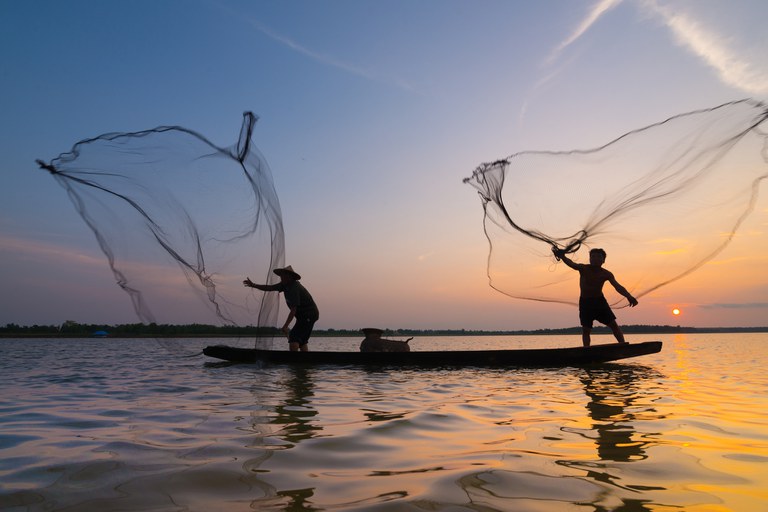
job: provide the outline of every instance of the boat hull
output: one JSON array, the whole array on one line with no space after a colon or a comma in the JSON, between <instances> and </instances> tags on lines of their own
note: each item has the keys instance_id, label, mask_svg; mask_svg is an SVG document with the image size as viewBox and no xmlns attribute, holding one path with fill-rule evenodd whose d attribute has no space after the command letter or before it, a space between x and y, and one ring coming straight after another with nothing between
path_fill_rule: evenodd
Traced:
<instances>
[{"instance_id":1,"label":"boat hull","mask_svg":"<svg viewBox=\"0 0 768 512\"><path fill-rule=\"evenodd\" d=\"M301 365L319 365L386 366L458 367L475 366L502 367L542 367L579 366L613 361L661 352L662 341L648 341L643 343L608 344L594 345L590 347L579 347L536 349L466 351L361 352L295 352L239 348L222 345L208 346L202 351L206 356L235 363L259 363Z\"/></svg>"}]
</instances>

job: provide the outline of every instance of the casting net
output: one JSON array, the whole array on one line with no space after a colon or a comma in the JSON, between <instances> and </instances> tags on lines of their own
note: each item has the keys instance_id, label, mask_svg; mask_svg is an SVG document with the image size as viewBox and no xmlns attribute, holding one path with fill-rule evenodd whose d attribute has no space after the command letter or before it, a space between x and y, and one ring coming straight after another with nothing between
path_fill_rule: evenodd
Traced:
<instances>
[{"instance_id":1,"label":"casting net","mask_svg":"<svg viewBox=\"0 0 768 512\"><path fill-rule=\"evenodd\" d=\"M278 279L270 270L284 265L284 236L280 206L269 167L250 139L258 117L246 111L238 142L230 147L218 147L197 132L178 126L166 126L133 133L110 133L77 142L71 149L48 162L38 161L66 190L78 213L95 235L119 286L127 293L139 319L145 323L277 326L278 295L243 287L242 282L247 275L259 283L274 283Z\"/></svg>"},{"instance_id":2,"label":"casting net","mask_svg":"<svg viewBox=\"0 0 768 512\"><path fill-rule=\"evenodd\" d=\"M588 249L602 247L609 255L605 265L636 298L687 276L718 255L730 242L755 205L761 181L768 176L767 122L768 106L752 100L741 100L702 110L682 114L627 133L595 149L563 151L524 151L479 167L465 181L478 190L484 210L484 228L489 241L488 272L491 287L513 298L576 304L578 274L554 260L552 248L565 248L575 262L588 263ZM619 307L628 305L625 299L617 294L608 300Z\"/></svg>"}]
</instances>

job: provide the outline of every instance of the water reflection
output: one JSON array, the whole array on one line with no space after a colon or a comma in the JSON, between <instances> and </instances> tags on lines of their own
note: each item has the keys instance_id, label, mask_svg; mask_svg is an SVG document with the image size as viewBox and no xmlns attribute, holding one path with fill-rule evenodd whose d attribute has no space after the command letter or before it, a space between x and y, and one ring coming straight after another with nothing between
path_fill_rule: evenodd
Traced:
<instances>
[{"instance_id":1,"label":"water reflection","mask_svg":"<svg viewBox=\"0 0 768 512\"><path fill-rule=\"evenodd\" d=\"M590 430L563 429L594 440L599 461L567 460L557 461L561 465L586 471L586 478L632 492L666 489L660 486L634 485L630 483L619 483L622 473L614 463L626 463L644 460L648 457L646 449L656 441L636 431L637 423L663 418L654 405L657 395L653 390L653 381L662 378L661 374L651 368L640 365L606 365L583 370L579 377L589 400L586 405L588 416L593 422ZM623 497L621 506L609 510L632 512L650 511L650 501ZM595 503L597 511L608 510Z\"/></svg>"},{"instance_id":2,"label":"water reflection","mask_svg":"<svg viewBox=\"0 0 768 512\"><path fill-rule=\"evenodd\" d=\"M322 430L322 426L313 421L318 413L311 405L311 399L314 395L314 386L311 370L303 367L292 367L287 369L288 376L282 384L289 393L283 403L275 406L276 416L271 420L272 424L281 426L279 435L292 444L296 444L301 441L315 437L316 433Z\"/></svg>"},{"instance_id":3,"label":"water reflection","mask_svg":"<svg viewBox=\"0 0 768 512\"><path fill-rule=\"evenodd\" d=\"M646 480L640 486L627 481L626 464L648 459L647 449L655 443L654 435L637 431L640 425L663 417L655 405L660 394L656 384L664 377L655 370L645 366L616 364L575 370L570 375L581 383L587 399L584 403L588 423L580 422L581 427L561 427L562 432L568 434L564 440L553 436L544 438L557 443L563 441L569 450L573 447L573 434L594 444L597 458L557 459L555 464L569 468L563 474L553 475L539 467L525 466L524 455L516 465L519 469L507 468L468 473L457 481L472 507L485 510L549 510L578 503L588 510L599 512L617 511L626 512L648 512L658 505L651 499L641 499L639 493L646 491L665 490L664 487L648 486ZM550 446L551 452L557 452L557 446ZM433 503L436 508L441 508L441 504ZM607 491L608 486L616 491Z\"/></svg>"},{"instance_id":4,"label":"water reflection","mask_svg":"<svg viewBox=\"0 0 768 512\"><path fill-rule=\"evenodd\" d=\"M308 499L314 495L314 488L306 488L304 489L278 491L277 495L288 499L287 502L280 503L279 510L286 512L321 511L324 508L316 508Z\"/></svg>"},{"instance_id":5,"label":"water reflection","mask_svg":"<svg viewBox=\"0 0 768 512\"><path fill-rule=\"evenodd\" d=\"M551 462L567 468L566 474L557 476L528 466L489 469L481 472L472 471L452 481L449 487L459 485L471 506L487 507L491 510L504 510L512 504L535 507L541 504L581 503L598 512L610 510L629 512L651 511L654 501L639 498L644 491L666 490L647 480L632 482L623 468L625 464L648 459L648 447L656 443L655 436L640 426L662 417L655 404L660 393L658 387L664 377L651 368L638 365L604 365L598 367L569 370L558 377L571 381L570 389L581 387L584 398L564 406L575 426L559 427L565 438L543 437L543 441L563 442L565 453L572 453L574 437L582 440L578 452L585 456L567 456ZM269 455L252 459L248 471L261 473L262 483L274 479L264 497L251 502L253 507L264 510L322 510L322 486L316 487L303 478L288 481L280 469L288 461L294 461L293 448L307 440L323 436L317 403L315 381L322 383L328 380L328 375L311 368L287 367L271 370L271 388L259 387L257 402L264 407L253 418L254 426L269 430L258 443ZM392 393L414 379L388 375L386 380L367 390L356 388L358 398L366 404L365 408L349 407L363 415L365 423L389 423L403 419L403 407L380 407L373 405L382 400L391 406ZM412 469L401 470L396 463L397 470L374 470L363 465L368 476L393 478L416 472ZM280 449L292 450L274 466L275 473L261 466ZM423 435L422 428L434 434L435 424L422 422L408 427ZM430 404L454 388L441 386L433 390L436 394L424 403ZM375 434L361 436L368 445L375 446ZM310 453L323 453L319 444L313 444ZM429 503L437 508L449 505L436 500ZM441 416L441 425L453 415ZM383 490L368 482L373 490ZM335 467L335 474L346 474ZM555 445L550 453L558 453ZM319 467L332 463L324 462Z\"/></svg>"},{"instance_id":6,"label":"water reflection","mask_svg":"<svg viewBox=\"0 0 768 512\"><path fill-rule=\"evenodd\" d=\"M638 440L633 421L654 417L655 409L645 395L639 393L638 386L639 382L650 377L653 372L650 368L639 366L617 366L585 369L579 377L589 401L586 405L588 415L593 421L592 430L596 435L597 452L600 460L608 461L626 462L645 459L647 456L644 449L648 442L643 440Z\"/></svg>"},{"instance_id":7,"label":"water reflection","mask_svg":"<svg viewBox=\"0 0 768 512\"><path fill-rule=\"evenodd\" d=\"M314 437L324 428L316 422L318 412L312 405L312 398L315 394L315 388L312 369L297 366L282 369L278 374L270 377L276 377L273 392L265 391L261 385L257 385L252 388L256 404L263 404L263 408L255 409L251 415L251 426L256 435L252 440L252 446L264 449L261 454L246 461L243 466L248 474L262 473L262 478L257 477L253 483L262 490L264 497L252 501L252 508L259 510L304 511L323 510L313 506L310 499L314 494L315 488L305 488L289 490L280 490L267 482L263 476L270 471L260 467L273 455L275 449L290 449L301 442ZM267 438L283 440L283 444L276 445ZM277 426L277 430L271 427Z\"/></svg>"}]
</instances>

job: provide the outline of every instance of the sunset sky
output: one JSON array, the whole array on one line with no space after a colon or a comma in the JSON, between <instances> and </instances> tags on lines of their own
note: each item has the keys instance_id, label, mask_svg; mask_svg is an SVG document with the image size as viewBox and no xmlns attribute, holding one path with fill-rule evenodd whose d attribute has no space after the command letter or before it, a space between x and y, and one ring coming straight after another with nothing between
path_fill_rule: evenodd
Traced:
<instances>
[{"instance_id":1,"label":"sunset sky","mask_svg":"<svg viewBox=\"0 0 768 512\"><path fill-rule=\"evenodd\" d=\"M180 125L198 131L222 147L236 143L244 110L260 116L252 139L271 166L283 213L288 263L298 271L322 310L318 328L529 329L572 326L578 323L576 307L516 300L491 289L486 272L487 247L481 203L474 188L461 182L480 164L526 150L562 150L597 147L631 130L686 112L744 98L768 101L768 1L554 1L352 0L275 2L223 0L105 2L76 0L11 2L0 0L0 149L3 186L0 190L0 324L129 323L137 321L128 296L119 289L93 236L56 180L34 164L69 150L76 141L108 132L142 130L161 125ZM768 184L763 182L757 205L729 247L696 273L642 298L637 308L619 310L619 322L704 326L768 326ZM620 278L632 271L615 258L605 264ZM167 318L174 323L195 323L180 310Z\"/></svg>"}]
</instances>

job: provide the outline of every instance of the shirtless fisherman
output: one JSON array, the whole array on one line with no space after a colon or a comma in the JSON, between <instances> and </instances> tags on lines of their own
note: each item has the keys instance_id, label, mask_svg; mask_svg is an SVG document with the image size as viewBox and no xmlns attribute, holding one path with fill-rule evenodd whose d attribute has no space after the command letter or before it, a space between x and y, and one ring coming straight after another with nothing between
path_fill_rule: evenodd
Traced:
<instances>
[{"instance_id":1,"label":"shirtless fisherman","mask_svg":"<svg viewBox=\"0 0 768 512\"><path fill-rule=\"evenodd\" d=\"M589 251L590 263L586 264L575 263L568 257L563 249L553 248L553 252L556 258L563 261L566 265L580 273L580 280L579 316L582 329L582 339L584 347L590 346L591 340L590 336L594 320L597 320L610 328L619 343L626 343L624 336L608 303L603 294L602 287L607 280L616 290L628 300L630 307L636 306L638 302L624 287L617 282L613 274L602 267L607 255L604 250L596 248Z\"/></svg>"}]
</instances>

